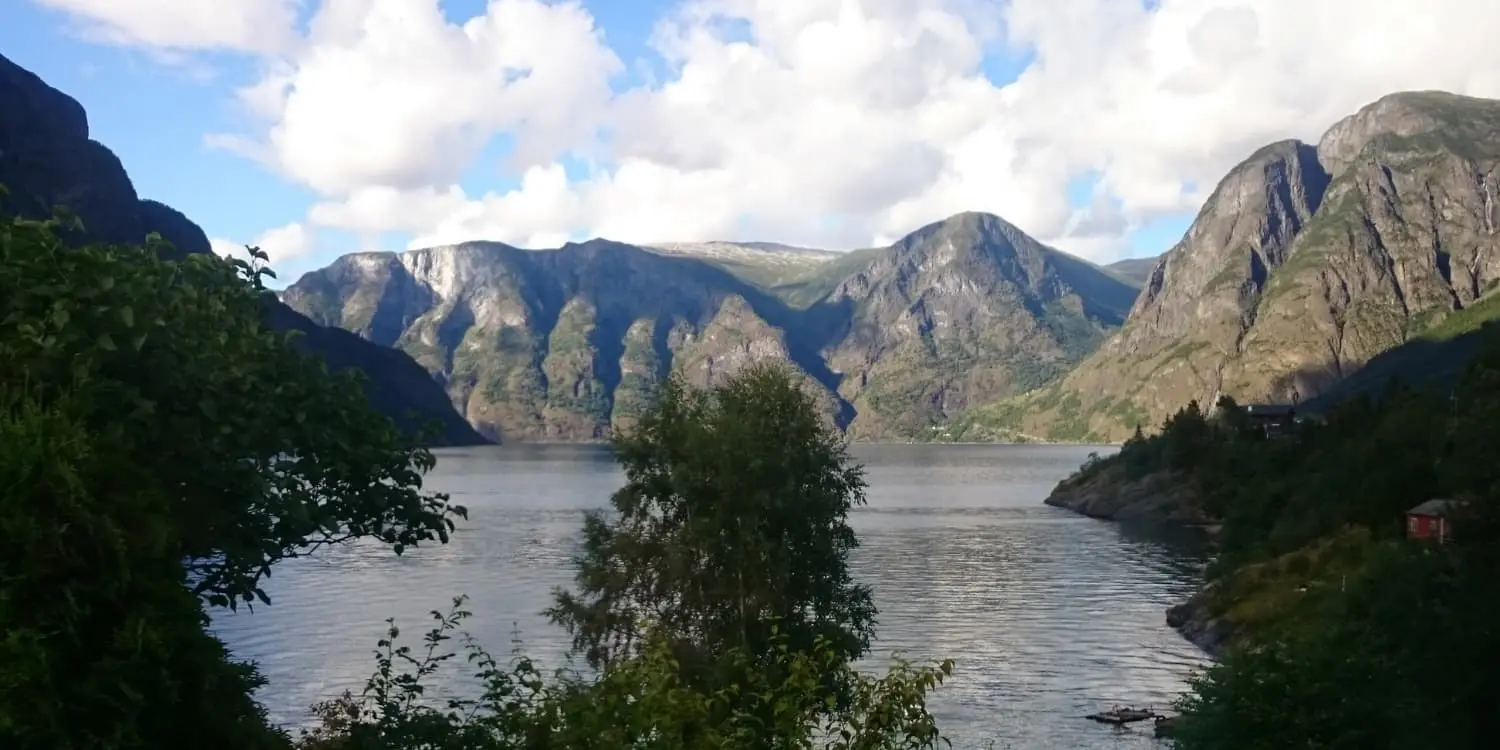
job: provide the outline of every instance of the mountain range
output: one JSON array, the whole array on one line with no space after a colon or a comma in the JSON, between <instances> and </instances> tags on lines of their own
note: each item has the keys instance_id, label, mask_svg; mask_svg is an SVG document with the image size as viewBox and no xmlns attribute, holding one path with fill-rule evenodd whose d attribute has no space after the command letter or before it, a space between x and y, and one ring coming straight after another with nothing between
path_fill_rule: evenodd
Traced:
<instances>
[{"instance_id":1,"label":"mountain range","mask_svg":"<svg viewBox=\"0 0 1500 750\"><path fill-rule=\"evenodd\" d=\"M410 251L348 255L292 284L282 299L314 321L408 352L442 382L456 406L481 433L499 440L583 440L600 438L636 414L668 371L705 384L751 360L770 358L791 362L852 438L871 440L1121 440L1138 426L1149 428L1190 400L1295 403L1326 397L1352 381L1370 360L1403 346L1460 334L1500 311L1493 292L1499 282L1500 102L1436 92L1405 92L1386 96L1333 125L1316 145L1289 140L1261 147L1223 177L1180 242L1156 259L1135 259L1102 268L1043 245L997 216L966 212L919 229L891 246L840 254L761 243L632 245L598 240L541 251L480 242Z\"/></svg>"},{"instance_id":2,"label":"mountain range","mask_svg":"<svg viewBox=\"0 0 1500 750\"><path fill-rule=\"evenodd\" d=\"M284 292L281 299L320 325L344 328L377 343L406 351L438 377L462 412L483 434L499 440L585 440L602 438L635 416L667 373L676 371L695 384L708 384L751 361L770 358L792 363L829 415L857 440L928 439L973 406L1025 393L1064 374L1122 324L1137 291L1129 283L1097 267L1043 245L996 216L968 212L922 228L892 246L838 254L778 246L723 243L643 247L600 239L539 251L483 241L397 253L353 253L303 277Z\"/></svg>"},{"instance_id":3,"label":"mountain range","mask_svg":"<svg viewBox=\"0 0 1500 750\"><path fill-rule=\"evenodd\" d=\"M597 440L635 419L670 372L706 385L754 360L790 363L830 420L859 440L1121 440L1138 426L1149 429L1189 400L1320 404L1401 378L1449 375L1473 347L1472 332L1500 314L1500 205L1500 102L1428 91L1392 93L1332 125L1316 145L1287 139L1258 149L1221 179L1181 241L1160 256L1098 266L1045 245L996 215L965 212L920 228L890 246L843 252L752 242L629 244L599 239L542 250L478 241L398 253L352 253L298 279L267 310L273 326L304 331L303 344L335 367L364 370L376 405L398 419L437 418L445 427L437 442ZM155 230L185 252L207 252L205 233L180 213L138 196L115 155L88 137L87 121L78 103L0 57L0 183L10 187L10 208L35 216L65 204L85 219L85 240L136 241Z\"/></svg>"}]
</instances>

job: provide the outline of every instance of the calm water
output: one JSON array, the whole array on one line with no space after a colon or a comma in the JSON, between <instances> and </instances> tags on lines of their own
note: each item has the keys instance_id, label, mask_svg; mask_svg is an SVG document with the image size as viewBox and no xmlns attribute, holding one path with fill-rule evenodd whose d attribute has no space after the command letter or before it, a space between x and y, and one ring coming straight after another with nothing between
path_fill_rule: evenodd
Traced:
<instances>
[{"instance_id":1,"label":"calm water","mask_svg":"<svg viewBox=\"0 0 1500 750\"><path fill-rule=\"evenodd\" d=\"M1164 609L1190 594L1202 558L1189 546L1053 509L1041 502L1054 483L1078 466L1090 449L1052 446L861 446L854 452L866 464L870 503L851 517L863 543L853 562L857 575L872 587L880 613L878 654L899 650L914 658L955 657L959 672L934 700L934 709L956 748L1157 748L1148 724L1120 730L1083 720L1082 715L1118 703L1166 705L1204 657L1164 625ZM350 688L359 691L372 666L369 654L391 615L414 638L426 630L428 610L445 608L457 593L471 596L469 630L498 655L505 655L518 634L528 652L549 666L561 666L565 638L540 616L553 586L567 584L582 510L602 506L622 478L606 451L585 445L442 450L428 485L470 508L470 519L449 545L417 550L399 558L379 547L350 547L280 566L268 587L275 606L219 618L215 626L240 656L258 661L271 682L262 697L279 723L305 724L307 705Z\"/></svg>"}]
</instances>

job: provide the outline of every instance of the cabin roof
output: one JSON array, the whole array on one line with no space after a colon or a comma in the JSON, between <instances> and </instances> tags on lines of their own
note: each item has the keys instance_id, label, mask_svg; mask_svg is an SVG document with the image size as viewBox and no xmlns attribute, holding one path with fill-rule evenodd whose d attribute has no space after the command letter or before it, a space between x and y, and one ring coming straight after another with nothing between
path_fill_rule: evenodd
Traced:
<instances>
[{"instance_id":1,"label":"cabin roof","mask_svg":"<svg viewBox=\"0 0 1500 750\"><path fill-rule=\"evenodd\" d=\"M1422 503L1408 511L1410 515L1433 516L1446 516L1456 505L1455 501L1448 499L1431 499Z\"/></svg>"}]
</instances>

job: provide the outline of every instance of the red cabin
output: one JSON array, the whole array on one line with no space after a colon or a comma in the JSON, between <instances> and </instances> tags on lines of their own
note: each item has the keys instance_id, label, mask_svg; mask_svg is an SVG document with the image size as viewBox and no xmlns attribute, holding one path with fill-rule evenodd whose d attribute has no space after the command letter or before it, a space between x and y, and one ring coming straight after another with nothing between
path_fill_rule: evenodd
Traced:
<instances>
[{"instance_id":1,"label":"red cabin","mask_svg":"<svg viewBox=\"0 0 1500 750\"><path fill-rule=\"evenodd\" d=\"M1407 511L1407 537L1411 539L1434 539L1441 543L1446 542L1451 536L1450 516L1456 505L1455 501L1444 499L1431 499Z\"/></svg>"}]
</instances>

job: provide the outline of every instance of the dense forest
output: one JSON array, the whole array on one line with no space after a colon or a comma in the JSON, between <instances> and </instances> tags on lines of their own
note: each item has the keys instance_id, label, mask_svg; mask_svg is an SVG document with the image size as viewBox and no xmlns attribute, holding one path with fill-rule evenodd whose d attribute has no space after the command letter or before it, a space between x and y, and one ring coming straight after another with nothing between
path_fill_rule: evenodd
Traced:
<instances>
[{"instance_id":1,"label":"dense forest","mask_svg":"<svg viewBox=\"0 0 1500 750\"><path fill-rule=\"evenodd\" d=\"M1182 702L1176 737L1180 748L1464 748L1490 746L1500 719L1500 688L1492 678L1500 664L1500 634L1493 626L1500 614L1500 460L1500 345L1491 337L1450 392L1393 385L1377 396L1363 395L1346 401L1282 434L1269 436L1227 398L1206 414L1195 402L1168 418L1155 436L1136 435L1109 458L1089 462L1081 475L1117 472L1125 479L1172 471L1186 484L1200 514L1218 522L1217 553L1205 572L1205 614L1230 626L1235 636L1223 660L1198 679ZM1454 500L1449 543L1407 537L1406 512L1428 499Z\"/></svg>"}]
</instances>

